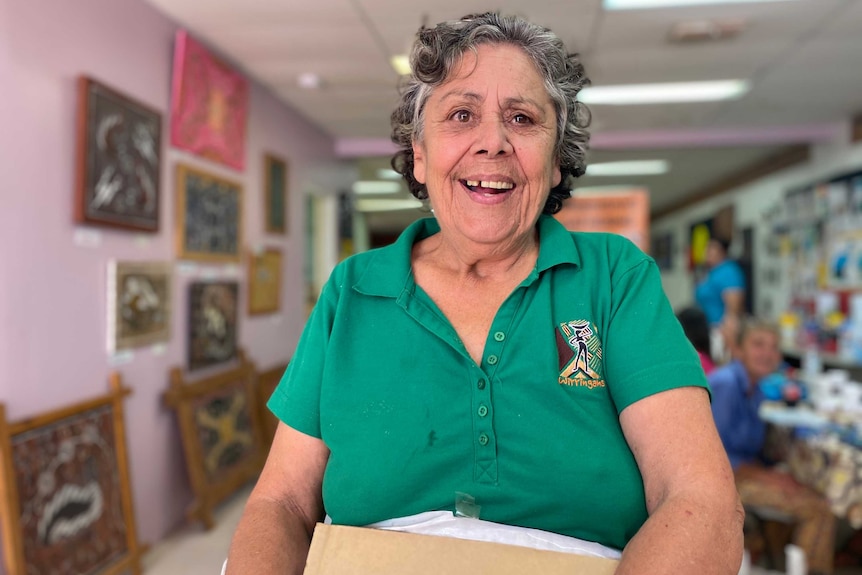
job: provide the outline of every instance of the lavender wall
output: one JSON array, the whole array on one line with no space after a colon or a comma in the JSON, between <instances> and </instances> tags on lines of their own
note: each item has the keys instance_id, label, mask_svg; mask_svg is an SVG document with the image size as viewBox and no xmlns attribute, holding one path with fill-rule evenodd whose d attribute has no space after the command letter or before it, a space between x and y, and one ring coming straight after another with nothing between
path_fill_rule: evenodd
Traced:
<instances>
[{"instance_id":1,"label":"lavender wall","mask_svg":"<svg viewBox=\"0 0 862 575\"><path fill-rule=\"evenodd\" d=\"M179 160L243 183L245 244L281 247L285 257L281 315L248 317L241 306L240 342L261 370L289 359L305 318L303 268L304 240L303 193L312 175L334 161L332 139L274 99L260 84L252 87L245 172L240 173L168 148L168 116L174 24L140 0L0 0L0 363L0 396L12 420L107 392L108 373L117 368L134 394L126 402L134 497L140 539L153 544L179 523L191 496L173 414L160 405L170 367L185 363L186 284L196 277L238 277L244 294L244 269L237 266L210 266L178 263L174 266L173 333L167 346L135 349L132 357L110 358L106 351L106 267L108 260L174 261L174 169ZM75 143L76 77L86 73L164 113L161 226L159 234L142 234L76 226L72 220ZM262 168L264 151L276 153L289 160L289 236L266 236L263 232Z\"/></svg>"}]
</instances>

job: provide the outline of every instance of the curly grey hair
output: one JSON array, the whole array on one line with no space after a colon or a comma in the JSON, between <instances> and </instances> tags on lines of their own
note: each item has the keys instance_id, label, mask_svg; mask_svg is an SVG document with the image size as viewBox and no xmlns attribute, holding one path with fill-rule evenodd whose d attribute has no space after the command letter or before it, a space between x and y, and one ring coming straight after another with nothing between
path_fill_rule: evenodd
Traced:
<instances>
[{"instance_id":1,"label":"curly grey hair","mask_svg":"<svg viewBox=\"0 0 862 575\"><path fill-rule=\"evenodd\" d=\"M560 164L561 182L551 190L543 212L549 214L557 213L571 193L572 180L585 172L585 154L588 147L590 114L586 106L576 100L577 94L589 81L577 54L569 54L561 40L552 31L515 16L502 16L496 12L465 16L460 20L441 23L433 28L420 28L410 54L411 73L400 86L400 102L391 115L392 141L401 148L391 160L392 167L405 178L412 194L423 201L429 196L425 185L418 182L413 175L414 157L412 147L413 141L422 141L425 105L433 89L444 83L467 50L475 51L480 44L510 44L520 47L531 60L544 80L545 87L554 104L557 120L557 134L555 152Z\"/></svg>"}]
</instances>

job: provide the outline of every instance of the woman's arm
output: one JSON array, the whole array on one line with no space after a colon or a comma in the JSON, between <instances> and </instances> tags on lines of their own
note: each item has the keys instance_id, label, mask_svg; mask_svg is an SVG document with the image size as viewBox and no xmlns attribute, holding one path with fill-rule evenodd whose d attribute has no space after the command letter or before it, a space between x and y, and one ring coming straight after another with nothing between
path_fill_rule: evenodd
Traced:
<instances>
[{"instance_id":1,"label":"woman's arm","mask_svg":"<svg viewBox=\"0 0 862 575\"><path fill-rule=\"evenodd\" d=\"M662 575L736 575L740 566L743 547L742 527L744 515L736 490L732 471L712 419L707 392L703 388L685 387L651 395L625 408L620 417L622 428L642 473L649 518L624 550L617 575L641 574Z\"/></svg>"},{"instance_id":2,"label":"woman's arm","mask_svg":"<svg viewBox=\"0 0 862 575\"><path fill-rule=\"evenodd\" d=\"M725 312L725 317L729 316L736 317L742 317L744 311L745 293L743 289L739 288L727 288L722 291L721 295L724 305Z\"/></svg>"},{"instance_id":3,"label":"woman's arm","mask_svg":"<svg viewBox=\"0 0 862 575\"><path fill-rule=\"evenodd\" d=\"M265 466L258 481L249 498L232 541L229 553L227 575L275 575L302 575L308 551L315 524L323 519L322 480L329 453L323 441L304 434L280 422Z\"/></svg>"}]
</instances>

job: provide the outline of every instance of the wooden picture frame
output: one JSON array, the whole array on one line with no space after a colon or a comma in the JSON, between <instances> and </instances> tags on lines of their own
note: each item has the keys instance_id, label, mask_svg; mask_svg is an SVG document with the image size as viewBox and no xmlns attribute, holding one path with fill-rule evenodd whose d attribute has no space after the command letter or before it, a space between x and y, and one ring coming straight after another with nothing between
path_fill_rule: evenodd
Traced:
<instances>
[{"instance_id":1,"label":"wooden picture frame","mask_svg":"<svg viewBox=\"0 0 862 575\"><path fill-rule=\"evenodd\" d=\"M0 403L0 451L2 455L2 472L0 476L0 520L3 526L4 555L7 575L30 575L34 573L74 573L82 575L117 575L130 572L136 575L142 574L141 557L145 549L138 543L131 490L123 407L123 398L132 392L123 386L119 374L111 373L109 394L12 423L7 422L5 407Z\"/></svg>"},{"instance_id":2,"label":"wooden picture frame","mask_svg":"<svg viewBox=\"0 0 862 575\"><path fill-rule=\"evenodd\" d=\"M265 192L265 202L264 207L266 232L272 234L287 234L288 209L288 196L287 192L288 170L286 161L274 155L266 154L264 158Z\"/></svg>"},{"instance_id":3,"label":"wooden picture frame","mask_svg":"<svg viewBox=\"0 0 862 575\"><path fill-rule=\"evenodd\" d=\"M259 253L249 252L248 277L248 315L274 313L280 311L280 295L282 271L282 251L275 248L269 248Z\"/></svg>"},{"instance_id":4,"label":"wooden picture frame","mask_svg":"<svg viewBox=\"0 0 862 575\"><path fill-rule=\"evenodd\" d=\"M176 175L177 179L176 192L177 231L176 232L177 252L178 258L216 263L223 262L239 262L241 258L242 232L242 186L235 182L198 170L186 165L178 164Z\"/></svg>"},{"instance_id":5,"label":"wooden picture frame","mask_svg":"<svg viewBox=\"0 0 862 575\"><path fill-rule=\"evenodd\" d=\"M257 383L257 395L260 418L264 440L267 450L271 444L279 423L279 419L270 411L266 405L279 383L287 368L288 364L284 363L262 372L258 374Z\"/></svg>"},{"instance_id":6,"label":"wooden picture frame","mask_svg":"<svg viewBox=\"0 0 862 575\"><path fill-rule=\"evenodd\" d=\"M176 32L172 86L171 123L171 145L215 161L240 171L244 170L246 130L249 102L249 82L244 76L212 53L185 30L180 29Z\"/></svg>"},{"instance_id":7,"label":"wooden picture frame","mask_svg":"<svg viewBox=\"0 0 862 575\"><path fill-rule=\"evenodd\" d=\"M113 352L168 341L170 337L172 277L171 264L164 262L130 262L110 261L108 268L108 351Z\"/></svg>"},{"instance_id":8,"label":"wooden picture frame","mask_svg":"<svg viewBox=\"0 0 862 575\"><path fill-rule=\"evenodd\" d=\"M234 281L221 281L219 282L194 282L189 285L189 314L188 363L190 371L230 361L237 357L238 347L237 323L238 319L238 283Z\"/></svg>"},{"instance_id":9,"label":"wooden picture frame","mask_svg":"<svg viewBox=\"0 0 862 575\"><path fill-rule=\"evenodd\" d=\"M238 366L228 371L192 382L187 381L179 367L171 371L170 387L163 396L166 405L176 411L189 476L195 499L186 513L189 521L200 521L208 531L214 526L213 509L245 483L258 476L266 457L257 403L255 367L240 349Z\"/></svg>"},{"instance_id":10,"label":"wooden picture frame","mask_svg":"<svg viewBox=\"0 0 862 575\"><path fill-rule=\"evenodd\" d=\"M156 233L159 227L161 163L161 115L158 111L90 78L81 76L78 80L78 93L75 211L75 220L80 223Z\"/></svg>"}]
</instances>

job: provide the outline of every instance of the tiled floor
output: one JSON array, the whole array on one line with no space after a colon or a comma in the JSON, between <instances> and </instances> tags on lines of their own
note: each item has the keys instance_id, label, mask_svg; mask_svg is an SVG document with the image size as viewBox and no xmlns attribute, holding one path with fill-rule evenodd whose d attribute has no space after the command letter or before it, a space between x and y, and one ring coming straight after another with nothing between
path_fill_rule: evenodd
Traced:
<instances>
[{"instance_id":1,"label":"tiled floor","mask_svg":"<svg viewBox=\"0 0 862 575\"><path fill-rule=\"evenodd\" d=\"M239 491L215 511L215 527L207 532L197 525L182 529L163 541L155 545L144 555L144 575L219 575L229 547L230 541L243 509L244 504L251 490L251 485Z\"/></svg>"}]
</instances>

